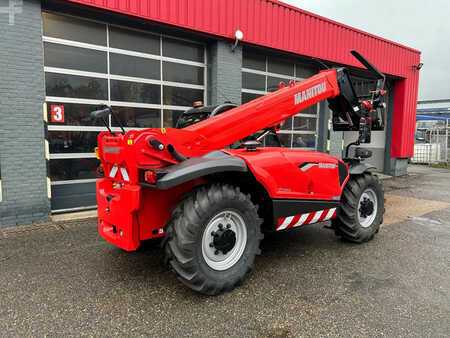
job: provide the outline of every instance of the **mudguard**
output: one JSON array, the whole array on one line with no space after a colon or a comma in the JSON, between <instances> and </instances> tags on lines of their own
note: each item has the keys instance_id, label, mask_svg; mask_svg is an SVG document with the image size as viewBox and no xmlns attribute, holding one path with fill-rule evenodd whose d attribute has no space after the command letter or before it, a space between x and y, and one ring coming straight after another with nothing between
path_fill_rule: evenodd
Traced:
<instances>
[{"instance_id":1,"label":"mudguard","mask_svg":"<svg viewBox=\"0 0 450 338\"><path fill-rule=\"evenodd\" d=\"M371 169L377 168L374 166L369 164L363 163L359 163L354 165L349 166L349 174L352 175L356 175L361 174Z\"/></svg>"},{"instance_id":2,"label":"mudguard","mask_svg":"<svg viewBox=\"0 0 450 338\"><path fill-rule=\"evenodd\" d=\"M178 185L203 176L215 173L231 171L245 172L248 170L245 161L242 159L225 153L221 151L213 151L203 156L190 158L178 164L167 167L157 171L158 177L159 177L155 187L163 190L169 189Z\"/></svg>"}]
</instances>

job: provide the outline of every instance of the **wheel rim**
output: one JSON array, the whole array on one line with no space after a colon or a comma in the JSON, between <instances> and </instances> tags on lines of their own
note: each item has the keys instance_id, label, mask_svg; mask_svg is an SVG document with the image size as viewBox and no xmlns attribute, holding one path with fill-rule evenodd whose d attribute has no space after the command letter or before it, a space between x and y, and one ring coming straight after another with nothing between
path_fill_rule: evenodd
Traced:
<instances>
[{"instance_id":1,"label":"wheel rim","mask_svg":"<svg viewBox=\"0 0 450 338\"><path fill-rule=\"evenodd\" d=\"M359 223L364 228L370 227L374 221L376 217L377 213L377 208L378 202L376 193L370 188L364 191L361 196L359 200L358 206L358 210L357 214Z\"/></svg>"},{"instance_id":2,"label":"wheel rim","mask_svg":"<svg viewBox=\"0 0 450 338\"><path fill-rule=\"evenodd\" d=\"M208 266L215 270L223 271L229 269L237 263L241 257L245 249L247 241L247 231L245 223L242 217L236 212L232 210L226 210L220 212L211 219L205 229L202 240L202 254L204 259Z\"/></svg>"}]
</instances>

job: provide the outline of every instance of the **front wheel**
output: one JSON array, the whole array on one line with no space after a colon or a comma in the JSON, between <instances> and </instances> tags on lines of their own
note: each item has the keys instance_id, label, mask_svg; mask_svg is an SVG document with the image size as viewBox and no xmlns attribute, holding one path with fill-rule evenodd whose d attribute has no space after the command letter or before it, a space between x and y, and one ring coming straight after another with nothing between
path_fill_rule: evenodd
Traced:
<instances>
[{"instance_id":1,"label":"front wheel","mask_svg":"<svg viewBox=\"0 0 450 338\"><path fill-rule=\"evenodd\" d=\"M166 260L176 273L183 284L194 290L207 295L215 295L232 289L243 280L245 274L251 270L256 255L260 252L259 245L263 236L260 229L262 221L258 216L257 207L251 202L250 197L244 194L235 186L215 184L210 186L203 187L193 192L179 203L173 210L171 218L166 227L166 237L163 244Z\"/></svg>"},{"instance_id":2,"label":"front wheel","mask_svg":"<svg viewBox=\"0 0 450 338\"><path fill-rule=\"evenodd\" d=\"M337 217L332 221L332 225L337 235L350 241L360 243L371 240L378 231L383 220L383 216L385 211L384 188L378 177L369 172L358 175L352 176L347 183L342 194L341 203Z\"/></svg>"}]
</instances>

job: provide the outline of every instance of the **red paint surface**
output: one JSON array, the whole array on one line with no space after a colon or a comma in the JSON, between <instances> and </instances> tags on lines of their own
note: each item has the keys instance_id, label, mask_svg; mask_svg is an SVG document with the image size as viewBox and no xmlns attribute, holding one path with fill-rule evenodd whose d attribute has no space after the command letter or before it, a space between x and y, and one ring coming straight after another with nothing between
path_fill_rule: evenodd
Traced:
<instances>
[{"instance_id":1,"label":"red paint surface","mask_svg":"<svg viewBox=\"0 0 450 338\"><path fill-rule=\"evenodd\" d=\"M221 114L192 125L183 130L199 133L213 145L213 149L220 149L268 126L274 126L292 116L316 103L328 98L332 98L339 94L339 88L337 82L337 74L335 69L330 69L319 73L307 79L297 83L292 84L274 92L258 98L245 104ZM295 104L295 95L301 93L307 89L312 88L319 85L325 85L325 90L318 95L310 99Z\"/></svg>"},{"instance_id":2,"label":"red paint surface","mask_svg":"<svg viewBox=\"0 0 450 338\"><path fill-rule=\"evenodd\" d=\"M118 13L225 38L233 39L235 31L240 28L244 34L243 42L301 55L314 57L356 67L362 67L350 54L349 50L356 49L364 55L384 73L406 79L398 85L399 91L395 96L394 120L392 150L392 157L407 157L413 154L413 139L416 108L418 80L418 71L411 67L420 63L420 51L396 43L274 0L126 0L65 0L70 2L94 7Z\"/></svg>"},{"instance_id":3,"label":"red paint surface","mask_svg":"<svg viewBox=\"0 0 450 338\"><path fill-rule=\"evenodd\" d=\"M111 135L107 130L98 135L98 151L103 171L108 178L97 180L97 196L99 231L102 237L121 248L131 251L137 248L142 240L164 235L162 230L170 215L170 211L182 194L205 182L200 178L192 180L167 190L161 190L150 187L141 187L138 183L143 181L143 177L139 177L141 169L154 169L177 163L167 150L169 143L185 157L201 156L212 151L221 149L263 128L272 126L294 115L319 101L339 95L336 70L330 68L306 80L288 86L219 115L183 129L166 128L160 129L131 130L125 134ZM334 201L336 196L341 196L345 183L340 185L338 164L341 160L324 153L281 148L263 148L251 153L243 149L228 149L223 151L244 160L256 179L273 199L302 199ZM312 167L304 171L298 167L305 162L330 164L327 168ZM316 87L316 93L300 102L297 94ZM149 142L153 138L166 145L166 150L157 150ZM113 167L121 168L112 175ZM122 170L126 170L127 175L122 175ZM317 89L320 85L321 92Z\"/></svg>"},{"instance_id":4,"label":"red paint surface","mask_svg":"<svg viewBox=\"0 0 450 338\"><path fill-rule=\"evenodd\" d=\"M400 158L412 157L414 153L414 139L416 120L416 106L418 95L418 73L417 71L413 77L397 81L396 80L394 95L394 114L392 130L391 145L391 157Z\"/></svg>"},{"instance_id":5,"label":"red paint surface","mask_svg":"<svg viewBox=\"0 0 450 338\"><path fill-rule=\"evenodd\" d=\"M286 148L262 148L254 152L249 152L245 149L226 149L225 151L232 155L243 159L255 177L264 187L272 199L297 199L320 200L332 200L336 196L341 196L345 183L341 186L339 180L338 162L346 164L337 158L321 152L313 152L305 150L298 150ZM305 171L299 170L299 166L304 163L312 163L331 164L330 168L324 169L316 165Z\"/></svg>"}]
</instances>

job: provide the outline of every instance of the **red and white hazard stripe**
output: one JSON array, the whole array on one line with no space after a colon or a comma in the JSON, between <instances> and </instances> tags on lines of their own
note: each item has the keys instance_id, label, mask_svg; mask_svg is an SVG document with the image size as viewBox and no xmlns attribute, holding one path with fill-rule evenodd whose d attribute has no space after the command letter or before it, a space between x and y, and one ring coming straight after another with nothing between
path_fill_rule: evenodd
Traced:
<instances>
[{"instance_id":1,"label":"red and white hazard stripe","mask_svg":"<svg viewBox=\"0 0 450 338\"><path fill-rule=\"evenodd\" d=\"M329 220L336 217L336 212L337 208L333 208L329 209L321 210L309 213L302 214L281 218L279 218L278 223L277 230L282 230L300 226Z\"/></svg>"}]
</instances>

